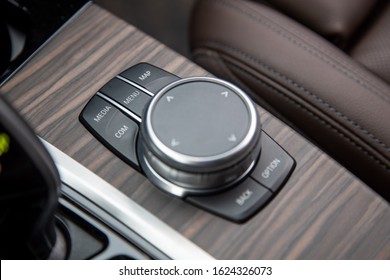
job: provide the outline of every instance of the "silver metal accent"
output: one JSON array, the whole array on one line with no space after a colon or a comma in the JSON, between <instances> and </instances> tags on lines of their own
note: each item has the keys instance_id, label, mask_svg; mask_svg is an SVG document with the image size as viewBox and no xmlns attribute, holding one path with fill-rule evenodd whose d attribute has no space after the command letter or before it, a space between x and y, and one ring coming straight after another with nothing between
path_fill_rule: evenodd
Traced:
<instances>
[{"instance_id":1,"label":"silver metal accent","mask_svg":"<svg viewBox=\"0 0 390 280\"><path fill-rule=\"evenodd\" d=\"M146 133L142 134L147 142L156 147L154 152L156 152L165 159L186 166L205 168L209 168L215 166L220 166L225 163L229 164L232 159L236 159L237 155L244 155L248 153L248 149L252 148L254 144L251 144L259 132L259 122L256 109L253 103L249 98L242 90L230 83L219 79L206 77L191 77L178 80L161 89L152 100L146 112L144 120L144 128ZM249 112L249 118L250 125L247 134L241 142L230 150L221 154L212 156L201 157L186 155L175 151L163 143L157 136L153 128L152 121L152 113L156 105L164 94L176 86L191 82L209 82L221 85L228 88L236 93L243 101L247 107Z\"/></svg>"},{"instance_id":2,"label":"silver metal accent","mask_svg":"<svg viewBox=\"0 0 390 280\"><path fill-rule=\"evenodd\" d=\"M163 190L169 193L182 198L189 196L187 195L211 194L222 191L236 184L248 175L256 163L261 146L257 145L251 154L240 163L232 166L219 172L199 173L193 173L187 172L173 168L163 162L150 151L147 148L142 141L138 141L138 146L139 162L144 172L150 181Z\"/></svg>"},{"instance_id":3,"label":"silver metal accent","mask_svg":"<svg viewBox=\"0 0 390 280\"><path fill-rule=\"evenodd\" d=\"M141 236L150 243L172 259L213 259L213 257L170 227L115 188L83 166L43 139L41 139L56 163L62 181L79 193L98 205L114 218Z\"/></svg>"},{"instance_id":4,"label":"silver metal accent","mask_svg":"<svg viewBox=\"0 0 390 280\"><path fill-rule=\"evenodd\" d=\"M127 79L128 78L126 78L122 76L118 75L115 77L121 80L138 89L146 93L152 97L154 96L154 93L153 93L147 89L143 87L140 86L132 81Z\"/></svg>"},{"instance_id":5,"label":"silver metal accent","mask_svg":"<svg viewBox=\"0 0 390 280\"><path fill-rule=\"evenodd\" d=\"M132 112L128 109L116 101L100 92L98 92L95 94L113 105L123 111L128 115L139 123L143 122L142 121L142 119L134 113Z\"/></svg>"},{"instance_id":6,"label":"silver metal accent","mask_svg":"<svg viewBox=\"0 0 390 280\"><path fill-rule=\"evenodd\" d=\"M254 166L256 162L254 159L247 168L238 175L228 179L226 183L218 188L212 187L207 189L203 185L199 188L189 187L185 187L181 186L179 182L172 183L160 175L154 168L150 163L144 154L139 156L139 161L145 174L151 182L163 190L178 197L184 198L190 195L198 195L211 194L222 191L227 188L231 187L240 181L247 176ZM195 178L200 178L195 174L187 174L187 181L191 181L198 180ZM207 174L202 175L207 176Z\"/></svg>"}]
</instances>

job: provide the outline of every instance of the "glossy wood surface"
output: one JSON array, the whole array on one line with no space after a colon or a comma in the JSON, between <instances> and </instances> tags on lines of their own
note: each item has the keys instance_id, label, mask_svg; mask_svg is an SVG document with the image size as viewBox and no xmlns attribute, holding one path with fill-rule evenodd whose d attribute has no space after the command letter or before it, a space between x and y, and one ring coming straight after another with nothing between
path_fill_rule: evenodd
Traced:
<instances>
[{"instance_id":1,"label":"glossy wood surface","mask_svg":"<svg viewBox=\"0 0 390 280\"><path fill-rule=\"evenodd\" d=\"M297 166L286 186L268 205L253 218L244 224L236 224L217 217L159 191L140 174L116 157L93 137L81 124L78 119L79 114L86 103L97 90L118 73L139 62L148 62L182 77L208 75L205 71L146 35L95 5L91 5L66 27L16 75L1 88L1 93L22 113L38 134L103 178L215 257L222 259L390 259L390 208L388 204L323 153L285 125L259 107L264 130L282 145L297 161Z\"/></svg>"}]
</instances>

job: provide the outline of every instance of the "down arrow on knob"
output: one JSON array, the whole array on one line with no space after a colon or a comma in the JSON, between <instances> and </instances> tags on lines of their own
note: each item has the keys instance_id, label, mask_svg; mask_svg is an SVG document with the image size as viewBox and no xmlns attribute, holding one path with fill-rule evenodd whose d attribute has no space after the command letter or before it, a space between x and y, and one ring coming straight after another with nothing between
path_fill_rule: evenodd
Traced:
<instances>
[{"instance_id":1,"label":"down arrow on knob","mask_svg":"<svg viewBox=\"0 0 390 280\"><path fill-rule=\"evenodd\" d=\"M174 138L171 140L171 145L172 147L176 147L180 145L180 142L178 141Z\"/></svg>"}]
</instances>

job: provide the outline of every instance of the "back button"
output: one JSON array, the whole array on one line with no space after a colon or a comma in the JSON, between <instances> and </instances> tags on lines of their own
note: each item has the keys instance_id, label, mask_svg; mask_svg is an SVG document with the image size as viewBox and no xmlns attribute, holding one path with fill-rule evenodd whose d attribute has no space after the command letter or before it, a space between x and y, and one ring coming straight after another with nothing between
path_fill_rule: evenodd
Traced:
<instances>
[{"instance_id":1,"label":"back button","mask_svg":"<svg viewBox=\"0 0 390 280\"><path fill-rule=\"evenodd\" d=\"M265 205L272 195L270 191L263 187L251 178L247 178L246 180L237 186L224 192L208 196L186 197L187 201L206 210L233 221L236 222L243 222L252 216Z\"/></svg>"}]
</instances>

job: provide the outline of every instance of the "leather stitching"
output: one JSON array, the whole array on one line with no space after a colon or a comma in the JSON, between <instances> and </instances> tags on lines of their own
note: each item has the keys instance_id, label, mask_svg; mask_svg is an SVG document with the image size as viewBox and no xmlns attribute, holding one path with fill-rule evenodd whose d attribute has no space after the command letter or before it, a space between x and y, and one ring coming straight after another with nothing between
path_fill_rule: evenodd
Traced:
<instances>
[{"instance_id":1,"label":"leather stitching","mask_svg":"<svg viewBox=\"0 0 390 280\"><path fill-rule=\"evenodd\" d=\"M331 105L307 89L290 78L272 68L272 67L261 62L255 58L244 52L235 48L219 42L213 41L209 41L208 44L212 48L216 46L223 48L228 51L233 51L239 55L244 59L248 59L267 71L277 76L307 95L311 96L316 101L326 107L331 112L342 118L362 132L370 138L375 142L381 146L388 152L390 152L390 148L384 143L376 137L370 132L362 127L357 123L346 116Z\"/></svg>"},{"instance_id":2,"label":"leather stitching","mask_svg":"<svg viewBox=\"0 0 390 280\"><path fill-rule=\"evenodd\" d=\"M385 93L375 90L373 85L369 85L363 81L360 81L361 77L357 77L350 72L355 72L345 65L342 65L348 70L346 70L339 66L334 62L325 57L315 49L303 44L285 32L279 29L274 25L272 25L268 22L263 21L255 15L249 11L240 9L240 7L235 6L228 2L221 0L211 0L216 3L224 6L242 14L260 24L264 26L268 29L280 35L286 39L302 49L318 58L345 76L354 81L365 88L369 91L385 101L385 102L390 103L390 98ZM337 58L333 58L337 61L340 60Z\"/></svg>"},{"instance_id":3,"label":"leather stitching","mask_svg":"<svg viewBox=\"0 0 390 280\"><path fill-rule=\"evenodd\" d=\"M386 171L390 171L390 169L386 163L377 158L364 148L344 133L324 119L317 115L304 106L281 91L261 80L257 77L246 71L240 67L231 63L224 61L226 65L228 63L237 69L242 73L254 79L255 81L268 88L272 91L280 95L291 103L297 107L301 109L318 121L335 132L340 136L359 150L378 165L385 169ZM201 55L206 56L210 58L210 55L198 51L197 55ZM210 59L217 59L217 57L213 57ZM223 61L222 58L219 60Z\"/></svg>"}]
</instances>

